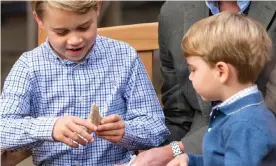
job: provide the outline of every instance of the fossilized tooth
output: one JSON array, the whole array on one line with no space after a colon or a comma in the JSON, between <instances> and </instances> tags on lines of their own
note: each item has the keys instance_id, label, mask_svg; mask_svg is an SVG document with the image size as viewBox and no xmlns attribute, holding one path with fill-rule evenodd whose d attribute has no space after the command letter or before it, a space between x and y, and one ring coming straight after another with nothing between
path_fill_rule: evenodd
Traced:
<instances>
[{"instance_id":1,"label":"fossilized tooth","mask_svg":"<svg viewBox=\"0 0 276 166\"><path fill-rule=\"evenodd\" d=\"M92 104L91 109L91 110L88 117L88 121L96 125L100 125L101 120L103 119L99 112L99 109L97 105L96 104ZM92 133L92 131L88 129L85 130L89 133Z\"/></svg>"},{"instance_id":2,"label":"fossilized tooth","mask_svg":"<svg viewBox=\"0 0 276 166\"><path fill-rule=\"evenodd\" d=\"M96 125L100 125L100 123L103 118L100 114L98 106L96 104L92 104L91 109L91 111L89 115L88 120L92 123Z\"/></svg>"}]
</instances>

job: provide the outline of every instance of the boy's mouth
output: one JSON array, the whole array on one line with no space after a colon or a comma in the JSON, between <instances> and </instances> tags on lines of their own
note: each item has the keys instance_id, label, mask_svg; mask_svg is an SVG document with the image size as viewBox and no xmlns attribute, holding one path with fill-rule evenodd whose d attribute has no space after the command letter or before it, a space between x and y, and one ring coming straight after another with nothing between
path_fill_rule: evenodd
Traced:
<instances>
[{"instance_id":1,"label":"boy's mouth","mask_svg":"<svg viewBox=\"0 0 276 166\"><path fill-rule=\"evenodd\" d=\"M79 54L83 51L84 47L83 45L83 47L75 48L70 48L66 50L71 54Z\"/></svg>"},{"instance_id":2,"label":"boy's mouth","mask_svg":"<svg viewBox=\"0 0 276 166\"><path fill-rule=\"evenodd\" d=\"M78 48L73 48L67 50L74 51L79 51L84 47L80 47Z\"/></svg>"}]
</instances>

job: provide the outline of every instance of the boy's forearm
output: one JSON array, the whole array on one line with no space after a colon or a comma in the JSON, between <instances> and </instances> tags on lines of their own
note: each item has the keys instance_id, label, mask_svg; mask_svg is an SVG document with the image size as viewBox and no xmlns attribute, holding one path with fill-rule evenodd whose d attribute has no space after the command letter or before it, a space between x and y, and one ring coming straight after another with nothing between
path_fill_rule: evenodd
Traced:
<instances>
[{"instance_id":1,"label":"boy's forearm","mask_svg":"<svg viewBox=\"0 0 276 166\"><path fill-rule=\"evenodd\" d=\"M29 149L34 147L46 140L49 141L53 141L52 136L52 129L54 124L56 120L56 118L50 117L45 117L37 118L27 117L19 119L3 118L2 116L1 123L1 149L5 150L21 148L22 147Z\"/></svg>"},{"instance_id":2,"label":"boy's forearm","mask_svg":"<svg viewBox=\"0 0 276 166\"><path fill-rule=\"evenodd\" d=\"M131 150L137 150L148 149L152 147L156 147L162 143L166 138L169 134L169 132L166 128L164 124L159 120L153 120L156 118L148 118L141 116L143 117L138 117L133 120L129 121L125 121L125 133L121 141L117 143L119 145ZM151 119L154 121L147 121L147 119ZM153 126L152 123L156 123Z\"/></svg>"},{"instance_id":3,"label":"boy's forearm","mask_svg":"<svg viewBox=\"0 0 276 166\"><path fill-rule=\"evenodd\" d=\"M137 150L148 149L152 147L156 147L163 143L170 133L165 124L165 120L161 105L160 104L153 87L148 77L145 69L135 50L132 50L135 57L129 78L125 88L126 90L124 94L126 101L126 106L127 110L124 118L126 127L124 136L118 144L128 149L133 150Z\"/></svg>"}]
</instances>

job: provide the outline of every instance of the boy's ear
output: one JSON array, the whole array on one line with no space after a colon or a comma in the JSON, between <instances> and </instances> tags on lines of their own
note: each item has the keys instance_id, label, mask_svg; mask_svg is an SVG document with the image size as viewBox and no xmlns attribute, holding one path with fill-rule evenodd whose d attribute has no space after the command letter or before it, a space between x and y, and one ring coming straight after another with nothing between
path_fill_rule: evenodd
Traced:
<instances>
[{"instance_id":1,"label":"boy's ear","mask_svg":"<svg viewBox=\"0 0 276 166\"><path fill-rule=\"evenodd\" d=\"M230 73L230 69L228 65L229 64L227 64L224 62L217 62L215 66L216 72L216 76L221 83L224 84L229 80Z\"/></svg>"},{"instance_id":2,"label":"boy's ear","mask_svg":"<svg viewBox=\"0 0 276 166\"><path fill-rule=\"evenodd\" d=\"M99 16L102 4L102 0L100 0L98 1L97 12L97 16Z\"/></svg>"},{"instance_id":3,"label":"boy's ear","mask_svg":"<svg viewBox=\"0 0 276 166\"><path fill-rule=\"evenodd\" d=\"M35 11L33 11L33 15L39 27L44 29L44 26L42 20L40 19Z\"/></svg>"}]
</instances>

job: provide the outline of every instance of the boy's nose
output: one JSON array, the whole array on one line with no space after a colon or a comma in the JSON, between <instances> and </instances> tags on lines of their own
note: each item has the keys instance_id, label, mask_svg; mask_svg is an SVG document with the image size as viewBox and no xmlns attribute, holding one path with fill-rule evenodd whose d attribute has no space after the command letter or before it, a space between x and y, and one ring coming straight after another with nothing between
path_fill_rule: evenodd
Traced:
<instances>
[{"instance_id":1,"label":"boy's nose","mask_svg":"<svg viewBox=\"0 0 276 166\"><path fill-rule=\"evenodd\" d=\"M74 36L73 36L69 38L67 42L69 45L77 46L83 42L83 41L82 37Z\"/></svg>"}]
</instances>

